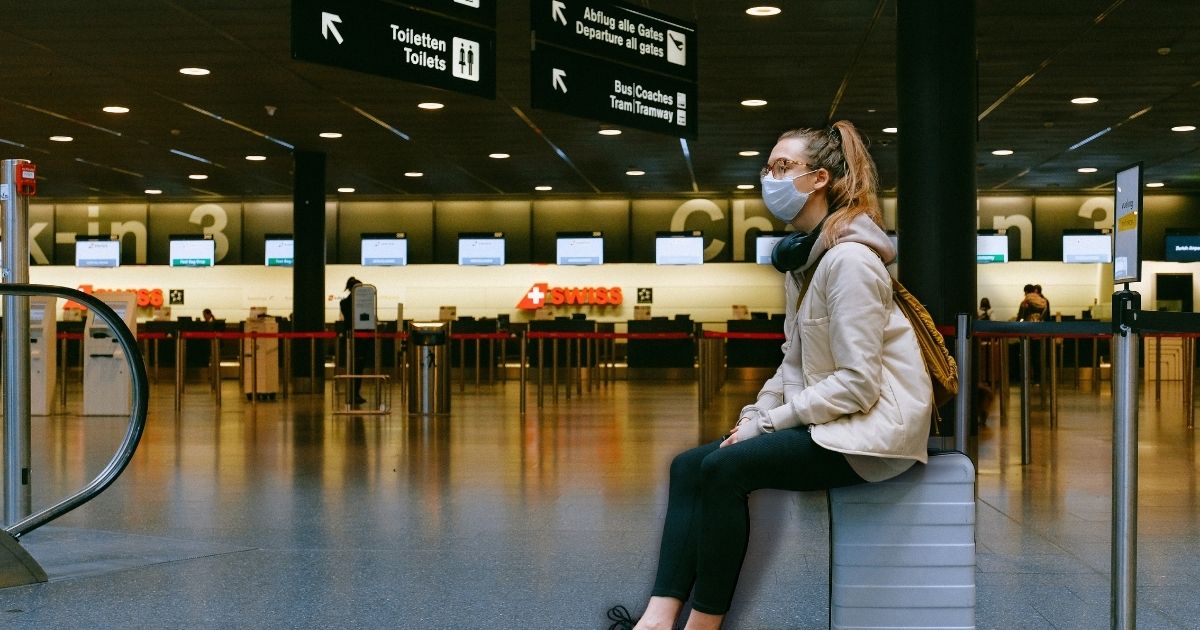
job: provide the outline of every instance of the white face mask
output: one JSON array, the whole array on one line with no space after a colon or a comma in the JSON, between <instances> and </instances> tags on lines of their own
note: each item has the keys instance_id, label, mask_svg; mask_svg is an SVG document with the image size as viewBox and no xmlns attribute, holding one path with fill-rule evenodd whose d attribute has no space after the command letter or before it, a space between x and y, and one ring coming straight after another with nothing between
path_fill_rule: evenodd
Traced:
<instances>
[{"instance_id":1,"label":"white face mask","mask_svg":"<svg viewBox=\"0 0 1200 630\"><path fill-rule=\"evenodd\" d=\"M798 177L814 172L819 169L814 169L797 175L791 178L780 180L776 179L769 173L763 176L760 181L763 200L770 212L778 219L789 224L796 218L806 203L812 191L804 192L799 191L793 181Z\"/></svg>"}]
</instances>

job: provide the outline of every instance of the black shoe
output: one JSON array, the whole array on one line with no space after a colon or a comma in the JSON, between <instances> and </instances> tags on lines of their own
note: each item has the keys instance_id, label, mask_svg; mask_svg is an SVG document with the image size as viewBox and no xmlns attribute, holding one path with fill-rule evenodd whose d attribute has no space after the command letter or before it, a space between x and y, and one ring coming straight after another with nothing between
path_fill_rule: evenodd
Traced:
<instances>
[{"instance_id":1,"label":"black shoe","mask_svg":"<svg viewBox=\"0 0 1200 630\"><path fill-rule=\"evenodd\" d=\"M617 605L610 608L607 612L607 618L614 622L610 625L608 630L632 630L638 621L630 616L628 609L621 605Z\"/></svg>"},{"instance_id":2,"label":"black shoe","mask_svg":"<svg viewBox=\"0 0 1200 630\"><path fill-rule=\"evenodd\" d=\"M360 405L367 403L366 399L360 396L356 396L353 404Z\"/></svg>"}]
</instances>

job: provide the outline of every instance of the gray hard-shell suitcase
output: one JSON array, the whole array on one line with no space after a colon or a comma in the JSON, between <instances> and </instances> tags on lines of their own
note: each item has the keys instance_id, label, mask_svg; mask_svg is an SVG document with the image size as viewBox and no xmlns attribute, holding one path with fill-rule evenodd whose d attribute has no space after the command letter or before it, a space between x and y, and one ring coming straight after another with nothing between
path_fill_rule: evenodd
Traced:
<instances>
[{"instance_id":1,"label":"gray hard-shell suitcase","mask_svg":"<svg viewBox=\"0 0 1200 630\"><path fill-rule=\"evenodd\" d=\"M890 480L830 490L830 627L835 629L880 628L975 628L975 470L969 458L958 452L931 454L927 465L915 464L910 470Z\"/></svg>"}]
</instances>

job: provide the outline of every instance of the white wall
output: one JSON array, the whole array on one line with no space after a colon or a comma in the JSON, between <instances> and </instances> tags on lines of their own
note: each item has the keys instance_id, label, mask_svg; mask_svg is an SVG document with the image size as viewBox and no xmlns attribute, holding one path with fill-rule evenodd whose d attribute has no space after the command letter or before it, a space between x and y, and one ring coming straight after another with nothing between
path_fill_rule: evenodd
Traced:
<instances>
[{"instance_id":1,"label":"white wall","mask_svg":"<svg viewBox=\"0 0 1200 630\"><path fill-rule=\"evenodd\" d=\"M532 316L514 308L533 283L542 282L561 287L621 287L625 302L619 307L570 307L555 311L560 315L581 311L600 321L632 320L639 287L654 288L653 315L690 314L696 321L723 322L729 318L732 304L746 304L750 310L783 313L782 276L769 266L743 263L726 263L697 266L668 267L649 264L608 264L596 267L560 267L553 265L517 265L465 268L454 265L419 265L392 268L331 265L326 267L326 321L338 319L337 303L346 279L352 275L379 288L379 318L385 320L395 319L397 303L404 303L406 319L437 319L440 305L457 305L459 315L492 316L508 312L514 321L526 321ZM250 306L267 306L271 314L288 315L291 311L292 282L290 269L255 266L221 266L209 269L191 269L156 266L129 266L116 269L81 269L59 266L31 266L31 282L73 287L88 283L99 289L184 289L186 304L172 306L172 316L198 316L204 307L212 308L218 319L243 320ZM978 266L978 297L988 297L993 305L993 319L1006 320L1016 317L1024 283L1041 284L1054 312L1077 316L1098 302L1097 314L1106 318L1113 290L1111 265L1070 265L1057 262L1014 262ZM1173 263L1146 261L1143 265L1143 281L1131 287L1142 294L1144 308L1154 308L1154 274L1159 273L1194 273L1194 295L1200 295L1200 263Z\"/></svg>"},{"instance_id":2,"label":"white wall","mask_svg":"<svg viewBox=\"0 0 1200 630\"><path fill-rule=\"evenodd\" d=\"M621 287L624 299L622 306L589 306L555 309L558 316L580 311L599 321L632 320L639 287L653 288L652 316L670 316L684 312L697 321L722 322L730 318L732 304L746 304L751 311L783 312L782 275L766 264L726 263L695 266L659 266L652 264L610 264L594 267L561 267L554 265L514 265L466 268L455 265L418 265L386 268L351 265L326 266L326 321L336 321L346 279L352 276L377 287L380 320L396 319L396 305L403 302L405 319L437 319L439 306L455 305L459 316L491 316L506 313L515 321L525 321L533 317L515 307L532 285L541 282L563 287ZM31 282L72 287L90 283L97 289L162 289L165 295L171 289L185 290L185 304L172 306L172 317L187 316L198 317L203 308L211 308L218 319L243 320L250 306L267 306L271 314L286 315L291 313L292 281L290 269L259 266L222 266L206 269L175 268L159 266L130 266L113 269L81 269L59 266L30 267Z\"/></svg>"}]
</instances>

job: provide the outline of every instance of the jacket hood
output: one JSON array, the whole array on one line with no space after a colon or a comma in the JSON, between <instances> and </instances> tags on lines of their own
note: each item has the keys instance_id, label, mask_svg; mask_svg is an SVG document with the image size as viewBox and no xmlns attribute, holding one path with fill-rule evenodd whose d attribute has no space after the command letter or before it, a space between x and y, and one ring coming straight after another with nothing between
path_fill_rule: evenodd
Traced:
<instances>
[{"instance_id":1,"label":"jacket hood","mask_svg":"<svg viewBox=\"0 0 1200 630\"><path fill-rule=\"evenodd\" d=\"M833 245L845 242L855 242L863 244L869 247L879 255L885 265L891 264L896 259L896 250L887 234L867 216L860 214L851 221L840 234L833 237ZM817 240L802 271L808 269L829 249L826 245L828 238L822 237Z\"/></svg>"}]
</instances>

